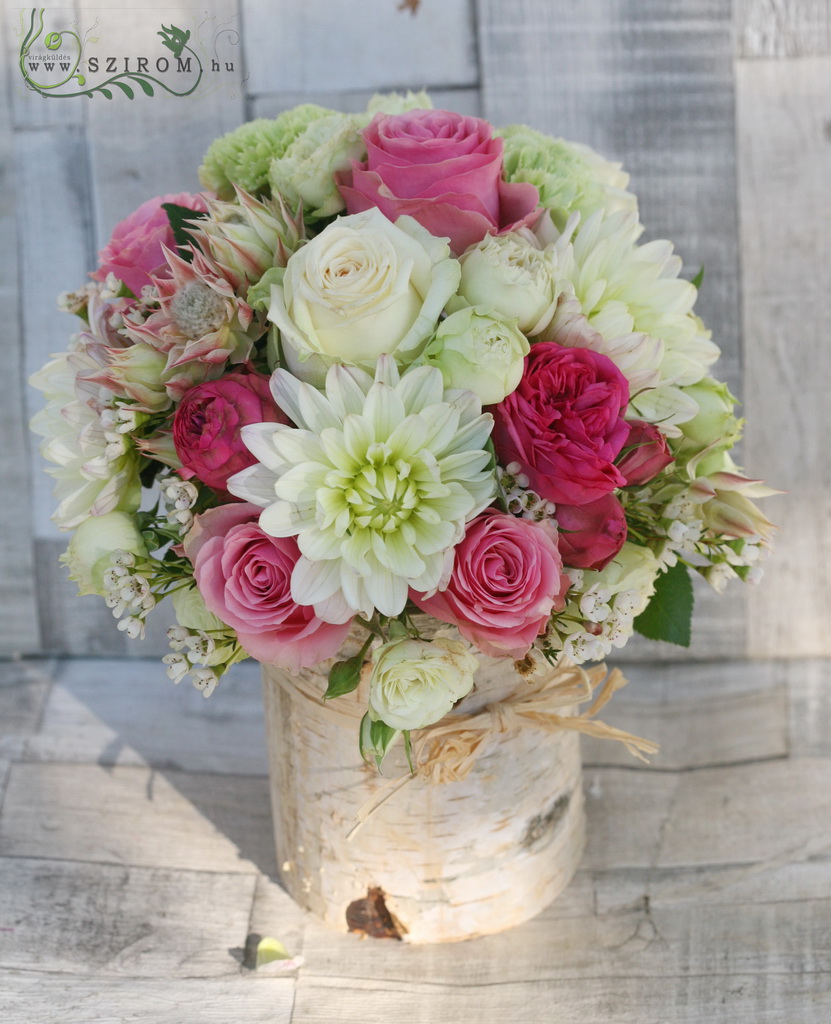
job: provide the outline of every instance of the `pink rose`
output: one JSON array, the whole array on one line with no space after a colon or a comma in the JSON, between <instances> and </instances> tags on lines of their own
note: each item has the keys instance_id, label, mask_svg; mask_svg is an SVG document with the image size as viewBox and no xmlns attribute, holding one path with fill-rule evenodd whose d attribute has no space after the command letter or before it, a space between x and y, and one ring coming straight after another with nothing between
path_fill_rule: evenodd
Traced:
<instances>
[{"instance_id":1,"label":"pink rose","mask_svg":"<svg viewBox=\"0 0 831 1024\"><path fill-rule=\"evenodd\" d=\"M625 478L627 486L644 484L650 481L674 461L665 437L655 425L639 420L634 420L629 422L630 430L623 456L617 463L618 470Z\"/></svg>"},{"instance_id":2,"label":"pink rose","mask_svg":"<svg viewBox=\"0 0 831 1024\"><path fill-rule=\"evenodd\" d=\"M397 115L377 114L363 134L367 149L367 163L352 161L352 170L335 176L350 215L376 206L392 221L405 214L413 217L436 237L449 237L451 250L457 255L489 234L494 234L532 223L538 216L539 194L535 186L527 183L507 183L502 180L503 144L486 121L443 110L413 110Z\"/></svg>"},{"instance_id":3,"label":"pink rose","mask_svg":"<svg viewBox=\"0 0 831 1024\"><path fill-rule=\"evenodd\" d=\"M228 497L226 486L228 478L243 469L255 464L256 460L241 440L241 428L245 425L263 422L288 423L270 394L269 378L253 372L240 371L229 373L214 381L205 382L188 390L175 412L172 431L175 448L185 470L182 474L187 478L193 476Z\"/></svg>"},{"instance_id":4,"label":"pink rose","mask_svg":"<svg viewBox=\"0 0 831 1024\"><path fill-rule=\"evenodd\" d=\"M467 525L465 536L455 549L454 567L448 588L428 598L413 592L409 596L421 610L458 627L460 634L489 656L521 658L527 653L537 636L544 631L552 610L562 610L569 581L562 573L562 561L555 541L543 526L489 508Z\"/></svg>"},{"instance_id":5,"label":"pink rose","mask_svg":"<svg viewBox=\"0 0 831 1024\"><path fill-rule=\"evenodd\" d=\"M615 495L610 494L581 506L557 505L555 515L559 528L558 545L564 564L571 568L587 569L599 571L611 561L621 548L627 537L627 526L623 507Z\"/></svg>"},{"instance_id":6,"label":"pink rose","mask_svg":"<svg viewBox=\"0 0 831 1024\"><path fill-rule=\"evenodd\" d=\"M90 275L94 280L103 281L110 272L119 279L139 298L143 287L152 284L151 275L169 276L162 246L175 250L176 244L166 213L161 204L170 203L205 212L207 208L202 196L185 193L179 193L155 197L145 202L126 218L117 224L108 243L99 253L99 268Z\"/></svg>"},{"instance_id":7,"label":"pink rose","mask_svg":"<svg viewBox=\"0 0 831 1024\"><path fill-rule=\"evenodd\" d=\"M537 342L526 357L523 377L517 389L492 409L495 421L493 439L500 463L504 466L516 461L529 479L529 486L544 498L559 504L585 505L624 485L626 481L614 462L627 440L630 425L622 418L629 401L628 383L613 361L605 355L588 349L563 347L552 342Z\"/></svg>"},{"instance_id":8,"label":"pink rose","mask_svg":"<svg viewBox=\"0 0 831 1024\"><path fill-rule=\"evenodd\" d=\"M291 597L291 576L300 553L294 538L274 538L265 533L256 522L262 509L249 503L235 503L208 510L197 517L185 540L185 552L193 563L196 583L207 608L237 631L239 642L248 653L259 661L274 664L295 672L335 655L348 632L351 623L332 625L317 618L312 607L297 605Z\"/></svg>"}]
</instances>

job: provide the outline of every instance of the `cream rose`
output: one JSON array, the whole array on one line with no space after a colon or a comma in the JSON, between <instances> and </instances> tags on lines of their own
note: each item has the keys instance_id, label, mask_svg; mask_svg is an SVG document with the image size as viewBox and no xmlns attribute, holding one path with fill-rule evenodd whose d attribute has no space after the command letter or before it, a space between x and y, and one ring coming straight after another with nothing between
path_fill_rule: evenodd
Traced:
<instances>
[{"instance_id":1,"label":"cream rose","mask_svg":"<svg viewBox=\"0 0 831 1024\"><path fill-rule=\"evenodd\" d=\"M372 373L380 354L391 354L401 367L413 362L435 330L444 305L457 288L461 271L444 240L433 236L410 217L400 217L394 225L375 208L362 213L337 219L289 259L281 284L272 285L268 317L280 331L286 366L296 377L321 388L328 367L336 363L356 365Z\"/></svg>"},{"instance_id":2,"label":"cream rose","mask_svg":"<svg viewBox=\"0 0 831 1024\"><path fill-rule=\"evenodd\" d=\"M516 318L520 331L530 336L536 335L549 324L554 314L560 289L558 284L555 247L537 248L519 234L510 233L499 236L487 236L483 241L472 247L460 258L462 269L459 293L468 305L486 304L507 317Z\"/></svg>"},{"instance_id":3,"label":"cream rose","mask_svg":"<svg viewBox=\"0 0 831 1024\"><path fill-rule=\"evenodd\" d=\"M442 371L445 389L466 389L476 393L484 406L499 403L516 389L522 377L525 357L530 349L528 341L517 327L516 321L484 306L464 308L453 313L441 322L434 338L429 342L423 357L426 364L436 366Z\"/></svg>"},{"instance_id":4,"label":"cream rose","mask_svg":"<svg viewBox=\"0 0 831 1024\"><path fill-rule=\"evenodd\" d=\"M454 703L471 690L478 661L463 642L440 638L431 641L405 638L388 642L373 652L374 663L370 679L369 714L373 720L381 720L393 729L410 730L423 728L439 720L450 711Z\"/></svg>"}]
</instances>

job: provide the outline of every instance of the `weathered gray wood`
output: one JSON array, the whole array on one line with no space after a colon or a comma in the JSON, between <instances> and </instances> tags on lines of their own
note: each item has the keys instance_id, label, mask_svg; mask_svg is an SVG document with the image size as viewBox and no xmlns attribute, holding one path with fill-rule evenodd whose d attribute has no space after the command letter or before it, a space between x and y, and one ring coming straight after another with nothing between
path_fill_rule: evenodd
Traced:
<instances>
[{"instance_id":1,"label":"weathered gray wood","mask_svg":"<svg viewBox=\"0 0 831 1024\"><path fill-rule=\"evenodd\" d=\"M51 680L53 665L48 662L21 662L0 662L0 737L30 734L39 728L44 706L52 684Z\"/></svg>"},{"instance_id":2,"label":"weathered gray wood","mask_svg":"<svg viewBox=\"0 0 831 1024\"><path fill-rule=\"evenodd\" d=\"M737 238L730 0L695 0L679 5L653 0L617 4L606 0L585 0L579 4L552 4L542 0L519 0L507 5L496 0L478 0L484 116L497 124L525 122L542 131L588 143L608 158L621 160L632 176L631 187L639 197L646 238L670 238L692 276L702 264L707 272L697 308L724 352L716 371L741 393L739 338L739 252ZM626 660L708 658L744 655L746 642L745 595L737 585L725 600L702 583L697 585L692 647L688 650L633 639L621 657Z\"/></svg>"},{"instance_id":3,"label":"weathered gray wood","mask_svg":"<svg viewBox=\"0 0 831 1024\"><path fill-rule=\"evenodd\" d=\"M115 621L101 598L94 596L79 597L76 584L68 580L66 569L59 560L68 545L68 535L61 535L56 539L40 539L35 543L37 591L43 637L43 651L56 654L71 654L85 656L123 656L129 653L131 643L125 633L118 631ZM49 509L54 508L54 500L49 496Z\"/></svg>"},{"instance_id":4,"label":"weathered gray wood","mask_svg":"<svg viewBox=\"0 0 831 1024\"><path fill-rule=\"evenodd\" d=\"M568 980L487 985L477 982L434 985L428 980L379 984L373 980L336 976L298 980L293 1024L328 1024L335 1019L343 1024L364 1024L368 1020L406 1019L411 1024L431 1024L444 1019L459 1024L497 1024L508 1019L514 1024L534 1024L555 1019L558 1024L661 1024L783 1024L814 1024L831 1006L831 979L828 974L731 974L715 988L712 977L689 976L685 971L678 975L649 979L627 972L623 976L588 983L583 976Z\"/></svg>"},{"instance_id":5,"label":"weathered gray wood","mask_svg":"<svg viewBox=\"0 0 831 1024\"><path fill-rule=\"evenodd\" d=\"M737 55L744 58L795 57L829 53L831 49L831 6L827 0L734 0Z\"/></svg>"},{"instance_id":6,"label":"weathered gray wood","mask_svg":"<svg viewBox=\"0 0 831 1024\"><path fill-rule=\"evenodd\" d=\"M457 988L462 977L472 984L481 979L491 987L523 983L530 989L540 982L567 983L581 978L588 989L602 978L612 979L630 974L642 978L674 978L685 973L696 976L788 973L793 955L776 940L776 933L787 934L794 946L811 952L811 972L831 972L831 958L821 939L831 907L829 899L818 899L807 908L795 899L759 902L732 898L721 892L701 903L695 899L698 885L706 893L706 874L689 882L686 899L664 898L660 890L654 894L648 877L641 879L640 895L625 904L613 903L597 913L591 907L583 917L555 917L546 911L515 931L474 944L428 947L412 954L398 945L341 941L319 927L310 927L306 933L304 981L371 977L375 982L401 984L427 978L435 985ZM619 893L617 871L604 881L603 897ZM675 880L687 878L688 873L677 872ZM826 865L826 882L831 875L831 866ZM633 878L632 891L638 891Z\"/></svg>"},{"instance_id":7,"label":"weathered gray wood","mask_svg":"<svg viewBox=\"0 0 831 1024\"><path fill-rule=\"evenodd\" d=\"M189 870L274 873L276 868L266 779L241 776L201 775L133 767L102 767L90 765L16 763L12 766L0 824L0 855L54 858Z\"/></svg>"},{"instance_id":8,"label":"weathered gray wood","mask_svg":"<svg viewBox=\"0 0 831 1024\"><path fill-rule=\"evenodd\" d=\"M207 701L187 681L175 687L165 675L164 666L157 660L129 662L104 658L98 661L65 661L60 664L38 734L28 739L26 759L35 760L128 765L145 765L176 770L264 776L267 772L259 663L245 661L224 677L219 690Z\"/></svg>"},{"instance_id":9,"label":"weathered gray wood","mask_svg":"<svg viewBox=\"0 0 831 1024\"><path fill-rule=\"evenodd\" d=\"M777 904L785 902L809 902L827 900L831 878L831 860L817 859L779 864L767 863L663 869L621 869L592 873L595 899L595 912L602 915L619 912L627 912L637 905L644 907L644 898L648 896L650 908L658 906L668 911L675 903L699 907L705 904L744 907L760 904Z\"/></svg>"},{"instance_id":10,"label":"weathered gray wood","mask_svg":"<svg viewBox=\"0 0 831 1024\"><path fill-rule=\"evenodd\" d=\"M319 105L347 112L363 112L376 90L369 89L338 92L319 92L305 93L291 92L283 94L264 94L252 96L251 117L275 117L280 113L302 103L315 103ZM428 89L433 105L436 109L448 109L473 116L479 116L481 112L481 99L478 88Z\"/></svg>"},{"instance_id":11,"label":"weathered gray wood","mask_svg":"<svg viewBox=\"0 0 831 1024\"><path fill-rule=\"evenodd\" d=\"M251 94L297 91L306 94L318 91L440 86L467 86L475 84L478 76L473 31L470 0L445 0L441 3L421 3L412 15L394 0L367 0L355 5L342 0L304 0L282 4L278 9L252 0L243 0L243 13L251 78L246 85Z\"/></svg>"},{"instance_id":12,"label":"weathered gray wood","mask_svg":"<svg viewBox=\"0 0 831 1024\"><path fill-rule=\"evenodd\" d=\"M589 842L584 866L598 869L651 866L660 867L767 862L778 864L831 853L831 790L828 785L828 760L806 758L765 762L676 773L634 773L619 769L586 769Z\"/></svg>"},{"instance_id":13,"label":"weathered gray wood","mask_svg":"<svg viewBox=\"0 0 831 1024\"><path fill-rule=\"evenodd\" d=\"M831 757L831 687L828 682L831 677L831 663L826 659L794 659L784 664L783 669L787 680L790 716L790 751L792 756Z\"/></svg>"},{"instance_id":14,"label":"weathered gray wood","mask_svg":"<svg viewBox=\"0 0 831 1024\"><path fill-rule=\"evenodd\" d=\"M13 971L6 973L0 993L0 1012L10 1024L21 1024L36 1020L40 1024L229 1024L232 1020L250 1024L290 1024L294 984L292 979L274 978L250 980L233 979L189 978L167 979L161 984L155 979L117 979L102 977L71 977L58 973Z\"/></svg>"},{"instance_id":15,"label":"weathered gray wood","mask_svg":"<svg viewBox=\"0 0 831 1024\"><path fill-rule=\"evenodd\" d=\"M68 975L84 974L158 978L238 976L239 964L229 952L229 947L245 944L256 877L237 873L183 871L31 859L2 859L0 866L4 884L0 890L0 918L14 927L0 931L0 970L59 971Z\"/></svg>"},{"instance_id":16,"label":"weathered gray wood","mask_svg":"<svg viewBox=\"0 0 831 1024\"><path fill-rule=\"evenodd\" d=\"M825 322L831 249L831 209L827 186L831 173L827 101L831 84L831 57L807 57L798 61L758 60L737 63L737 108L741 226L743 254L743 306L746 336L745 369L746 453L753 471L789 493L768 503L769 515L782 528L762 585L749 593L749 649L756 656L807 656L828 654L829 633L825 625L831 613L831 582L826 568L831 558L831 537L828 526L831 457L826 439L831 429L831 410L826 389L831 367Z\"/></svg>"},{"instance_id":17,"label":"weathered gray wood","mask_svg":"<svg viewBox=\"0 0 831 1024\"><path fill-rule=\"evenodd\" d=\"M787 669L774 662L628 664L623 667L630 682L604 711L601 717L617 727L658 742L661 750L645 764L632 757L621 744L586 737L582 739L585 765L612 765L661 771L720 765L784 756L789 752Z\"/></svg>"},{"instance_id":18,"label":"weathered gray wood","mask_svg":"<svg viewBox=\"0 0 831 1024\"><path fill-rule=\"evenodd\" d=\"M191 97L175 97L158 90L153 97L138 96L126 105L120 98L111 102L92 100L88 112L91 177L95 199L97 245L105 244L114 225L147 199L159 194L199 190L197 170L204 152L212 140L243 121L242 56L238 46L233 49L234 72L224 71L224 59L217 79L210 78L210 52L201 54L208 67L204 81ZM160 41L155 37L160 25L174 23L202 38L206 50L211 48L215 31L223 24L237 30L238 10L236 0L217 0L208 5L208 28L199 30L203 17L184 7L150 9L113 4L106 23L109 35L118 41L120 54L135 55L160 49ZM91 21L100 10L100 0L79 0L80 16ZM102 24L108 15L101 11Z\"/></svg>"},{"instance_id":19,"label":"weathered gray wood","mask_svg":"<svg viewBox=\"0 0 831 1024\"><path fill-rule=\"evenodd\" d=\"M36 651L41 644L33 567L33 547L31 513L31 484L24 410L24 339L21 327L25 304L19 290L19 258L16 227L23 233L24 221L15 222L16 205L19 199L15 184L15 153L12 135L9 89L13 88L9 52L0 44L0 139L4 140L0 153L0 239L0 319L4 333L3 356L4 370L0 383L0 436L4 439L0 461L4 498L4 527L0 535L0 606L4 610L0 620L0 656Z\"/></svg>"}]
</instances>

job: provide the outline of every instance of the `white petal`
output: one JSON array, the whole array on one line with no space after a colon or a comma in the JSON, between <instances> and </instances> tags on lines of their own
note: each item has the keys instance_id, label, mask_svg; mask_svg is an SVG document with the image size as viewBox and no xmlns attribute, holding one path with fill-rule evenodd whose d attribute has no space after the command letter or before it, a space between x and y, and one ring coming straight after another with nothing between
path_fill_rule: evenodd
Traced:
<instances>
[{"instance_id":1,"label":"white petal","mask_svg":"<svg viewBox=\"0 0 831 1024\"><path fill-rule=\"evenodd\" d=\"M275 450L274 439L277 434L283 432L291 432L291 428L282 424L266 423L246 424L241 428L240 435L245 445L258 461L277 474L286 468L286 462Z\"/></svg>"},{"instance_id":2,"label":"white petal","mask_svg":"<svg viewBox=\"0 0 831 1024\"><path fill-rule=\"evenodd\" d=\"M301 415L309 429L318 434L327 427L340 428L342 421L324 395L309 384L301 383L298 392L298 403Z\"/></svg>"},{"instance_id":3,"label":"white petal","mask_svg":"<svg viewBox=\"0 0 831 1024\"><path fill-rule=\"evenodd\" d=\"M259 525L264 532L275 537L285 537L297 535L300 531L315 526L314 511L314 506L309 504L297 505L282 501L277 501L265 508L259 519Z\"/></svg>"},{"instance_id":4,"label":"white petal","mask_svg":"<svg viewBox=\"0 0 831 1024\"><path fill-rule=\"evenodd\" d=\"M270 382L270 388L274 399L276 403L296 426L303 428L309 425L303 421L299 403L299 390L301 383L295 376L285 370L279 369L272 374Z\"/></svg>"},{"instance_id":5,"label":"white petal","mask_svg":"<svg viewBox=\"0 0 831 1024\"><path fill-rule=\"evenodd\" d=\"M265 507L276 500L274 486L277 477L271 470L257 463L231 476L228 480L226 485L231 494L244 500L260 506Z\"/></svg>"},{"instance_id":6,"label":"white petal","mask_svg":"<svg viewBox=\"0 0 831 1024\"><path fill-rule=\"evenodd\" d=\"M454 435L451 441L441 450L433 444L432 449L438 457L445 457L453 454L470 450L484 449L493 427L493 416L489 413L485 413L460 428Z\"/></svg>"},{"instance_id":7,"label":"white petal","mask_svg":"<svg viewBox=\"0 0 831 1024\"><path fill-rule=\"evenodd\" d=\"M460 416L459 423L463 426L480 416L482 403L477 394L469 390L457 390L453 389L445 393L445 400L459 410Z\"/></svg>"},{"instance_id":8,"label":"white petal","mask_svg":"<svg viewBox=\"0 0 831 1024\"><path fill-rule=\"evenodd\" d=\"M280 432L273 434L271 440L272 448L282 461L283 465L275 468L284 470L291 466L306 462L325 463L327 459L318 435L306 430L286 428Z\"/></svg>"},{"instance_id":9,"label":"white petal","mask_svg":"<svg viewBox=\"0 0 831 1024\"><path fill-rule=\"evenodd\" d=\"M370 390L364 405L363 416L372 426L374 431L374 440L380 442L387 441L394 428L405 418L405 410L402 401L391 387L384 383L375 383Z\"/></svg>"},{"instance_id":10,"label":"white petal","mask_svg":"<svg viewBox=\"0 0 831 1024\"><path fill-rule=\"evenodd\" d=\"M338 624L348 622L358 611L370 618L372 613L371 605L368 611L351 606L346 599L342 590L339 590L329 598L314 605L314 611L318 618L327 623Z\"/></svg>"},{"instance_id":11,"label":"white petal","mask_svg":"<svg viewBox=\"0 0 831 1024\"><path fill-rule=\"evenodd\" d=\"M311 561L318 561L338 558L341 553L342 541L333 530L308 529L301 532L298 536L298 546L302 554Z\"/></svg>"},{"instance_id":12,"label":"white petal","mask_svg":"<svg viewBox=\"0 0 831 1024\"><path fill-rule=\"evenodd\" d=\"M296 603L304 605L315 605L333 596L340 589L340 561L336 559L313 562L301 555L296 564L292 573L291 588L292 598Z\"/></svg>"},{"instance_id":13,"label":"white petal","mask_svg":"<svg viewBox=\"0 0 831 1024\"><path fill-rule=\"evenodd\" d=\"M363 371L356 367L346 367L337 363L329 369L326 380L326 394L332 406L342 419L349 414L360 414L363 409L365 398L373 382L371 377Z\"/></svg>"},{"instance_id":14,"label":"white petal","mask_svg":"<svg viewBox=\"0 0 831 1024\"><path fill-rule=\"evenodd\" d=\"M375 379L376 383L382 383L394 388L400 382L400 375L394 358L383 353L379 358L376 366Z\"/></svg>"},{"instance_id":15,"label":"white petal","mask_svg":"<svg viewBox=\"0 0 831 1024\"><path fill-rule=\"evenodd\" d=\"M396 392L403 402L408 414L421 412L426 407L440 403L443 398L443 379L440 370L434 367L422 366L407 371L402 377L396 388Z\"/></svg>"},{"instance_id":16,"label":"white petal","mask_svg":"<svg viewBox=\"0 0 831 1024\"><path fill-rule=\"evenodd\" d=\"M382 614L392 616L398 615L404 609L407 599L408 587L406 581L402 578L394 575L387 570L381 569L362 580L367 593L376 609Z\"/></svg>"},{"instance_id":17,"label":"white petal","mask_svg":"<svg viewBox=\"0 0 831 1024\"><path fill-rule=\"evenodd\" d=\"M330 470L328 466L324 466L317 463L303 463L291 468L276 481L274 488L276 495L284 501L292 503L311 503L315 501L317 490L324 485L324 481Z\"/></svg>"}]
</instances>

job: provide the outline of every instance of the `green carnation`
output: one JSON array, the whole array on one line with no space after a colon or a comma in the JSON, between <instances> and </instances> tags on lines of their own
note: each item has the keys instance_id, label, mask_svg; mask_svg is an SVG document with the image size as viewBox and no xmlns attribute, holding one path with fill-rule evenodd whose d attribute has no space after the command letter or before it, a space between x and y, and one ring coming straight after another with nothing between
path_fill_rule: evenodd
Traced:
<instances>
[{"instance_id":1,"label":"green carnation","mask_svg":"<svg viewBox=\"0 0 831 1024\"><path fill-rule=\"evenodd\" d=\"M307 128L311 122L335 112L313 104L304 104L281 114L275 119L257 119L247 123L214 141L209 148L199 169L200 181L204 187L217 193L219 198L227 201L234 198L233 184L255 195L267 189L269 182L269 169L273 159L283 157L291 145Z\"/></svg>"},{"instance_id":2,"label":"green carnation","mask_svg":"<svg viewBox=\"0 0 831 1024\"><path fill-rule=\"evenodd\" d=\"M562 231L570 213L578 210L584 219L599 208L611 212L623 209L637 209L636 197L626 190L629 177L618 164L606 161L590 147L547 136L524 125L513 125L495 132L504 139L504 176L508 182L527 182L536 186L540 194L540 204L550 210L558 228Z\"/></svg>"},{"instance_id":3,"label":"green carnation","mask_svg":"<svg viewBox=\"0 0 831 1024\"><path fill-rule=\"evenodd\" d=\"M367 150L360 133L369 121L368 115L331 113L311 120L292 140L283 153L272 160L268 175L272 194L280 194L292 208L297 209L302 201L305 218L313 220L331 216L343 210L345 205L334 179L335 172L349 170L352 159L363 159Z\"/></svg>"}]
</instances>

